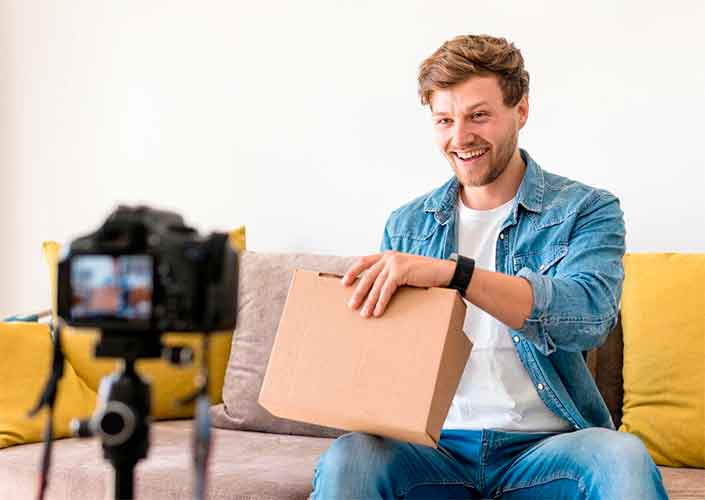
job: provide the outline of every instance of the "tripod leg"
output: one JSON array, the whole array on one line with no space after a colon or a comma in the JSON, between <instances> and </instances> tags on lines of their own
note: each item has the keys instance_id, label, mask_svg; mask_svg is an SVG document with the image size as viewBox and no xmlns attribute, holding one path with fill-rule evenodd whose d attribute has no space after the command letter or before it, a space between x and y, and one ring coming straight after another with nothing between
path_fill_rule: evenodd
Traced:
<instances>
[{"instance_id":1,"label":"tripod leg","mask_svg":"<svg viewBox=\"0 0 705 500\"><path fill-rule=\"evenodd\" d=\"M124 464L114 464L115 472L115 500L131 500L135 497L133 491L134 469L135 463L128 463Z\"/></svg>"}]
</instances>

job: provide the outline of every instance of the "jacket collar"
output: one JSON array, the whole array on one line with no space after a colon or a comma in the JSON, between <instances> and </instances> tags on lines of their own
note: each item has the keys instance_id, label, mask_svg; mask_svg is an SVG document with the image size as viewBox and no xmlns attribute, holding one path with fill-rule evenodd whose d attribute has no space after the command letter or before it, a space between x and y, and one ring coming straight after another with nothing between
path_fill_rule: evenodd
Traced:
<instances>
[{"instance_id":1,"label":"jacket collar","mask_svg":"<svg viewBox=\"0 0 705 500\"><path fill-rule=\"evenodd\" d=\"M520 148L520 154L526 165L525 173L517 192L516 203L521 205L529 211L540 213L542 209L544 190L544 177L542 169L530 156L526 151ZM429 194L424 203L424 212L433 212L438 223L443 225L447 223L457 206L460 183L455 175L443 185Z\"/></svg>"}]
</instances>

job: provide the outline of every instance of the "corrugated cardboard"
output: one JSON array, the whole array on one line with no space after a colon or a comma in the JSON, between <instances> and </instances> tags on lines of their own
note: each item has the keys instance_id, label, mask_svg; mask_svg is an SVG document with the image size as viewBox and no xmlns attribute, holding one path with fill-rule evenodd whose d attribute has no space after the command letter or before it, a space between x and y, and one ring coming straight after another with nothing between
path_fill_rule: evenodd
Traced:
<instances>
[{"instance_id":1,"label":"corrugated cardboard","mask_svg":"<svg viewBox=\"0 0 705 500\"><path fill-rule=\"evenodd\" d=\"M259 397L259 403L275 416L347 430L364 432L435 447L470 352L471 343L462 330L467 307L457 291L441 288L400 287L395 293L382 316L364 318L346 305L356 286L343 287L340 276L307 271L295 270Z\"/></svg>"}]
</instances>

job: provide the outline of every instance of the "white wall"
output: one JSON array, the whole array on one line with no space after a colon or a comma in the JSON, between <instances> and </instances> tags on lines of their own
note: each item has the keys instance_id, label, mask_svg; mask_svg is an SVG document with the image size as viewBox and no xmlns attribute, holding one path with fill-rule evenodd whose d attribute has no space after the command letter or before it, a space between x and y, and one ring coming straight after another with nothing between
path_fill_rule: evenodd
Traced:
<instances>
[{"instance_id":1,"label":"white wall","mask_svg":"<svg viewBox=\"0 0 705 500\"><path fill-rule=\"evenodd\" d=\"M95 228L118 202L142 202L179 211L203 232L247 224L249 249L264 251L304 251L352 255L376 252L388 212L445 181L452 171L432 146L429 117L416 98L415 77L419 62L445 40L457 34L484 33L505 36L521 47L531 76L530 117L519 141L545 169L614 191L621 199L628 225L628 251L704 251L702 121L705 111L705 7L701 0L667 2L455 1L336 2L329 0L295 2L122 0L0 0L0 261L0 317L48 306L48 284L39 246L44 239L64 241Z\"/></svg>"}]
</instances>

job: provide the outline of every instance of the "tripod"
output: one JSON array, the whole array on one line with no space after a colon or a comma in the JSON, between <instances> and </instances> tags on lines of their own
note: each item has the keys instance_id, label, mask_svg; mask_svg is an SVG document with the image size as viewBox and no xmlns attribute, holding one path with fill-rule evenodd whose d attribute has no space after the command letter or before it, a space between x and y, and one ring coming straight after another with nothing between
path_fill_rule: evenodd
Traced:
<instances>
[{"instance_id":1,"label":"tripod","mask_svg":"<svg viewBox=\"0 0 705 500\"><path fill-rule=\"evenodd\" d=\"M99 405L93 416L88 420L74 421L74 434L83 437L97 436L101 439L104 458L110 462L115 471L115 498L121 500L134 499L134 468L139 461L147 457L150 433L149 422L151 389L149 383L142 379L135 370L135 361L139 358L148 358L159 357L165 352L172 362L190 361L190 350L180 347L172 347L164 348L158 334L127 334L106 331L102 333L101 338L96 347L96 357L118 357L123 359L121 367L115 372L105 377L101 382L99 390Z\"/></svg>"},{"instance_id":2,"label":"tripod","mask_svg":"<svg viewBox=\"0 0 705 500\"><path fill-rule=\"evenodd\" d=\"M101 381L100 394L104 398L103 405L91 419L78 422L77 434L82 437L97 436L102 440L103 457L111 463L115 471L115 499L133 499L134 468L138 461L147 457L149 442L150 387L134 370L134 359L125 359L121 369L106 377Z\"/></svg>"},{"instance_id":3,"label":"tripod","mask_svg":"<svg viewBox=\"0 0 705 500\"><path fill-rule=\"evenodd\" d=\"M135 361L139 358L165 358L174 365L193 362L193 353L189 347L175 346L165 347L161 341L161 334L152 332L131 333L103 331L95 350L96 357L122 358L123 362L118 370L102 379L99 389L99 404L93 416L86 420L72 420L72 435L80 437L98 436L101 440L104 458L110 462L115 472L115 499L125 500L134 498L134 468L139 461L147 457L150 432L150 385L135 371ZM194 440L193 460L195 472L193 500L201 500L205 497L207 466L211 441L208 392L209 380L208 371L209 331L203 334L200 372L197 378L197 389L190 395L180 400L181 404L195 403ZM60 328L52 326L54 351L51 374L37 404L30 412L30 417L46 406L50 412L44 435L44 448L41 461L37 499L42 500L46 492L51 461L53 434L53 411L59 381L63 374L64 355L61 346Z\"/></svg>"}]
</instances>

